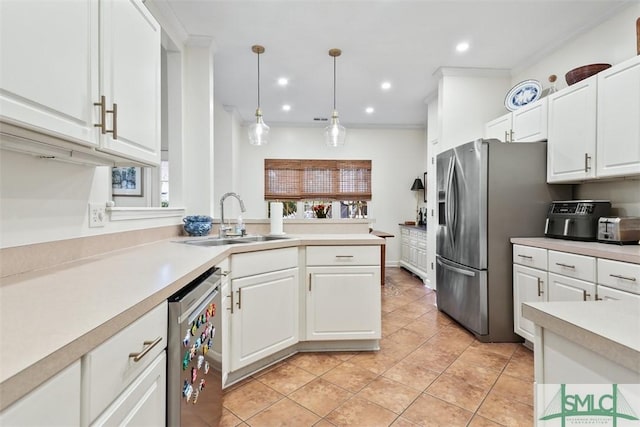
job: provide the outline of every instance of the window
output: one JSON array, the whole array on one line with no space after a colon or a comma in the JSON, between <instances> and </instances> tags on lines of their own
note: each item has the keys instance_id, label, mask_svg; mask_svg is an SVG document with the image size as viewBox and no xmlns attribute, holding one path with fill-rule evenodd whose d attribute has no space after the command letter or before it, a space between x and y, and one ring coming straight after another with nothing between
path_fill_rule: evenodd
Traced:
<instances>
[{"instance_id":1,"label":"window","mask_svg":"<svg viewBox=\"0 0 640 427\"><path fill-rule=\"evenodd\" d=\"M371 160L327 160L265 159L265 200L316 200L331 201L355 200L364 201L371 200Z\"/></svg>"}]
</instances>

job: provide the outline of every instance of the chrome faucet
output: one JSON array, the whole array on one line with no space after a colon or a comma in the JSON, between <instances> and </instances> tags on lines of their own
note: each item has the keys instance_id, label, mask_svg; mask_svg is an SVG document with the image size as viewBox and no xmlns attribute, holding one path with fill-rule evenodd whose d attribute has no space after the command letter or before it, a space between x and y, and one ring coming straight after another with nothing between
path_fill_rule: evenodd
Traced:
<instances>
[{"instance_id":1,"label":"chrome faucet","mask_svg":"<svg viewBox=\"0 0 640 427\"><path fill-rule=\"evenodd\" d=\"M219 237L223 238L227 236L227 232L233 228L229 225L224 225L224 202L228 197L232 196L236 198L239 202L242 213L246 211L245 206L243 201L237 193L233 192L227 192L221 197L220 201L220 205L221 221L219 231Z\"/></svg>"}]
</instances>

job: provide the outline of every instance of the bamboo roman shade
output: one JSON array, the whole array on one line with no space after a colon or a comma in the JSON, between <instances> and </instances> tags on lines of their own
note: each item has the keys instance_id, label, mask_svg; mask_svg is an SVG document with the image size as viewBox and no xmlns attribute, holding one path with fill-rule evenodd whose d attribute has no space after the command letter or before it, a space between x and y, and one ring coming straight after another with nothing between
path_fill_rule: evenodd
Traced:
<instances>
[{"instance_id":1,"label":"bamboo roman shade","mask_svg":"<svg viewBox=\"0 0 640 427\"><path fill-rule=\"evenodd\" d=\"M265 159L264 169L265 195L265 200L362 200L360 201L371 200L371 160L322 160L288 159Z\"/></svg>"}]
</instances>

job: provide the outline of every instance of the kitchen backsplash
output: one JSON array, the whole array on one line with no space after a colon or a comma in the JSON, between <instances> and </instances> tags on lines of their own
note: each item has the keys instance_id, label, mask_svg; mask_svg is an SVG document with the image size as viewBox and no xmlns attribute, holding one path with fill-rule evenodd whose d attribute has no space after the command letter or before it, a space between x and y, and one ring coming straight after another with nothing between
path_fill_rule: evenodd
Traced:
<instances>
[{"instance_id":1,"label":"kitchen backsplash","mask_svg":"<svg viewBox=\"0 0 640 427\"><path fill-rule=\"evenodd\" d=\"M574 199L610 200L612 204L612 215L617 216L640 216L640 178L633 180L626 180L599 182L593 182L576 185L574 189Z\"/></svg>"}]
</instances>

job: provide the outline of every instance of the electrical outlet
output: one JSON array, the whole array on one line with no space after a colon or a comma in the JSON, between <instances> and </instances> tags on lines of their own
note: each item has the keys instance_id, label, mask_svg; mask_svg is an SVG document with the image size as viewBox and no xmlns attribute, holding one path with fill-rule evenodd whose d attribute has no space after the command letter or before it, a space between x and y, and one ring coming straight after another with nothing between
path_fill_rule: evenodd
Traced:
<instances>
[{"instance_id":1,"label":"electrical outlet","mask_svg":"<svg viewBox=\"0 0 640 427\"><path fill-rule=\"evenodd\" d=\"M106 208L104 203L89 203L89 227L104 227L107 221L106 216Z\"/></svg>"}]
</instances>

